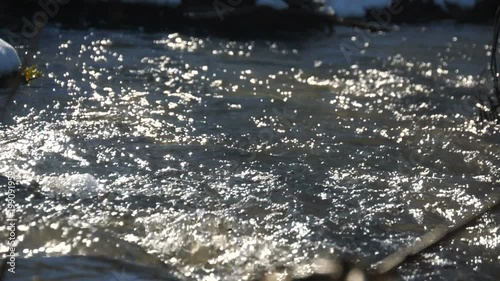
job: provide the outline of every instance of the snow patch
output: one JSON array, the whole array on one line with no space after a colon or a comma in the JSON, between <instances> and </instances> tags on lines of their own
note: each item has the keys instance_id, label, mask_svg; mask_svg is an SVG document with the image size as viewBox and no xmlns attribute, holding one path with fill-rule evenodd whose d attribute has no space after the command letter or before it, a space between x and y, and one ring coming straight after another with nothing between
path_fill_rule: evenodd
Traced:
<instances>
[{"instance_id":1,"label":"snow patch","mask_svg":"<svg viewBox=\"0 0 500 281\"><path fill-rule=\"evenodd\" d=\"M366 11L370 9L381 9L389 7L392 1L393 0L322 0L324 4L323 10L327 12L333 10L335 14L341 17L362 17L366 15ZM476 0L434 0L435 3L440 6L444 9L446 9L446 4L454 4L459 6L465 9L474 7L476 3Z\"/></svg>"},{"instance_id":2,"label":"snow patch","mask_svg":"<svg viewBox=\"0 0 500 281\"><path fill-rule=\"evenodd\" d=\"M342 17L361 17L365 16L367 10L375 8L386 8L391 4L391 0L325 0L325 7L326 9L330 8L334 10L336 15Z\"/></svg>"},{"instance_id":3,"label":"snow patch","mask_svg":"<svg viewBox=\"0 0 500 281\"><path fill-rule=\"evenodd\" d=\"M9 74L17 70L21 67L21 62L16 50L15 50L13 46L1 39L0 40L0 76L7 74Z\"/></svg>"}]
</instances>

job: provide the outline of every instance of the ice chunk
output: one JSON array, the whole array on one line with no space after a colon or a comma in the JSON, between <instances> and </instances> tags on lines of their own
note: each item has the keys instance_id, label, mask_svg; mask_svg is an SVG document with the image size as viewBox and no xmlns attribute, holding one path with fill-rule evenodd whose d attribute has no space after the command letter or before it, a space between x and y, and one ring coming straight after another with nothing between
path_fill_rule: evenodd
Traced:
<instances>
[{"instance_id":1,"label":"ice chunk","mask_svg":"<svg viewBox=\"0 0 500 281\"><path fill-rule=\"evenodd\" d=\"M21 62L16 50L15 50L13 46L1 39L0 40L0 76L4 75L9 74L17 70L21 67Z\"/></svg>"}]
</instances>

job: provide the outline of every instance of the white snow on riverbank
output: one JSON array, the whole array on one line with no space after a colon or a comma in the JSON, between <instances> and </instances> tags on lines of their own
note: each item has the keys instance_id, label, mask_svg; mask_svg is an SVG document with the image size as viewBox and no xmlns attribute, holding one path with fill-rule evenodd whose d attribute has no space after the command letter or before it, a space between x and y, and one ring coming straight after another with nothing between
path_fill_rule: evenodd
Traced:
<instances>
[{"instance_id":1,"label":"white snow on riverbank","mask_svg":"<svg viewBox=\"0 0 500 281\"><path fill-rule=\"evenodd\" d=\"M382 9L388 7L394 0L310 0L319 3L325 3L321 11L328 13L334 13L339 16L344 17L362 17L366 15L366 11L370 9ZM475 5L477 0L432 0L438 5L447 10L447 4L457 5L465 9L471 8ZM176 7L182 4L182 0L120 0L129 3L146 3ZM288 5L285 0L256 0L256 6L268 6L279 10L288 8Z\"/></svg>"},{"instance_id":2,"label":"white snow on riverbank","mask_svg":"<svg viewBox=\"0 0 500 281\"><path fill-rule=\"evenodd\" d=\"M16 50L9 44L3 40L1 38L0 41L0 76L7 74L9 74L19 69L21 65L21 62Z\"/></svg>"},{"instance_id":3,"label":"white snow on riverbank","mask_svg":"<svg viewBox=\"0 0 500 281\"><path fill-rule=\"evenodd\" d=\"M366 10L374 8L384 8L389 6L392 0L325 0L325 6L330 7L335 11L335 14L341 17L360 17L365 16Z\"/></svg>"},{"instance_id":4,"label":"white snow on riverbank","mask_svg":"<svg viewBox=\"0 0 500 281\"><path fill-rule=\"evenodd\" d=\"M370 9L382 9L388 7L392 2L392 0L324 0L326 12L329 8L334 10L336 15L343 17L362 17L366 15L366 11ZM435 3L445 9L447 3L457 5L465 9L474 7L476 0L434 0ZM400 7L405 7L400 4Z\"/></svg>"}]
</instances>

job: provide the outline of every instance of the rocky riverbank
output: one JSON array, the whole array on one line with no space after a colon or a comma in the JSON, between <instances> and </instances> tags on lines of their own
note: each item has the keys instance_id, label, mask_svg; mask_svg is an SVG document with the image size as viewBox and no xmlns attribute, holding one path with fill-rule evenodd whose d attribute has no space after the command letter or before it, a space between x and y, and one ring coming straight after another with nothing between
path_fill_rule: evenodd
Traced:
<instances>
[{"instance_id":1,"label":"rocky riverbank","mask_svg":"<svg viewBox=\"0 0 500 281\"><path fill-rule=\"evenodd\" d=\"M108 28L143 28L147 30L172 30L195 29L235 36L270 35L278 35L284 32L301 32L313 29L328 29L333 25L338 24L338 17L355 18L362 21L385 25L424 22L436 20L454 20L458 22L467 22L482 23L492 21L498 3L494 0L458 1L451 0L419 1L404 0L372 1L351 1L327 1L322 4L317 4L287 0L264 1L222 0L209 1L191 0L140 1L62 0L9 0L0 2L0 24L12 30L23 33L24 37L34 36L37 30L49 22L55 22L71 28L101 27Z\"/></svg>"}]
</instances>

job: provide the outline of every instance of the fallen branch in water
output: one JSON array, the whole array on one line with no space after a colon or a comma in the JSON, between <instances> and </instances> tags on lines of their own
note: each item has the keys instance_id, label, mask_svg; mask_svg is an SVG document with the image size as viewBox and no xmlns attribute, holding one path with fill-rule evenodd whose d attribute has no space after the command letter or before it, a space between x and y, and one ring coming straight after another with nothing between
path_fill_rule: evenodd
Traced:
<instances>
[{"instance_id":1,"label":"fallen branch in water","mask_svg":"<svg viewBox=\"0 0 500 281\"><path fill-rule=\"evenodd\" d=\"M495 25L493 35L493 42L491 52L490 67L490 71L492 76L493 82L493 95L487 96L485 102L480 96L479 98L482 104L479 110L480 117L480 121L494 121L498 124L500 124L500 86L498 68L497 62L498 42L500 34L500 7L496 10L495 21Z\"/></svg>"},{"instance_id":2,"label":"fallen branch in water","mask_svg":"<svg viewBox=\"0 0 500 281\"><path fill-rule=\"evenodd\" d=\"M408 257L415 256L431 246L436 244L460 230L464 229L465 227L488 211L500 205L500 194L495 194L493 198L485 203L482 208L459 221L453 225L447 224L440 224L427 233L417 238L411 245L399 249L387 257L373 265L371 269L375 273L384 273L394 269L405 261ZM493 97L488 97L485 105L486 109L480 108L480 113L481 121L495 121L500 124L500 114L498 110L500 107L500 86L496 56L498 49L498 41L500 34L500 6L496 13L496 20L495 24L490 65L490 69L493 79Z\"/></svg>"},{"instance_id":3,"label":"fallen branch in water","mask_svg":"<svg viewBox=\"0 0 500 281\"><path fill-rule=\"evenodd\" d=\"M476 220L486 212L500 205L500 194L497 194L495 197L485 203L482 208L459 221L453 225L445 224L440 224L427 233L419 237L410 245L406 247L398 249L397 251L372 266L372 269L375 273L380 274L385 273L395 268L403 263L408 258L416 255L433 245L449 237L458 231L463 229L472 222Z\"/></svg>"}]
</instances>

